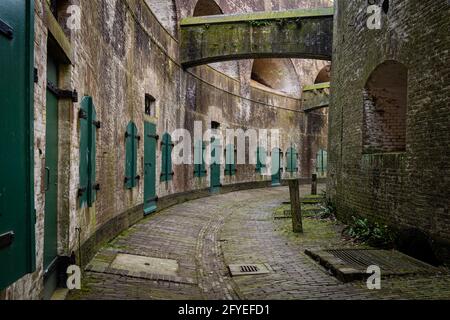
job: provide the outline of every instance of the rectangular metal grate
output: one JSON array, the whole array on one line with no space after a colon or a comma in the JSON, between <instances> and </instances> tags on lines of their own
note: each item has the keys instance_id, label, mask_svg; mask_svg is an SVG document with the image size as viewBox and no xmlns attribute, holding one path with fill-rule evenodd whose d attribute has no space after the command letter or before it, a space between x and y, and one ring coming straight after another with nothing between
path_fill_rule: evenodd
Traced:
<instances>
[{"instance_id":1,"label":"rectangular metal grate","mask_svg":"<svg viewBox=\"0 0 450 320\"><path fill-rule=\"evenodd\" d=\"M408 256L396 251L376 250L346 249L342 250L327 250L326 252L330 253L344 262L349 266L357 270L364 271L371 265L376 265L380 267L384 274L394 274L417 273L428 273L435 268L434 267L425 263Z\"/></svg>"},{"instance_id":2,"label":"rectangular metal grate","mask_svg":"<svg viewBox=\"0 0 450 320\"><path fill-rule=\"evenodd\" d=\"M395 276L417 274L426 274L430 275L437 274L444 272L440 269L423 262L415 259L395 250L390 251L386 250L366 249L336 249L334 250L305 250L306 254L327 269L340 280L344 282L348 282L365 279L367 278L367 270L369 266L376 266L380 267L383 276Z\"/></svg>"},{"instance_id":3,"label":"rectangular metal grate","mask_svg":"<svg viewBox=\"0 0 450 320\"><path fill-rule=\"evenodd\" d=\"M243 265L245 266L241 266L241 272L244 273L249 273L258 272L259 270L259 268L255 265Z\"/></svg>"},{"instance_id":4,"label":"rectangular metal grate","mask_svg":"<svg viewBox=\"0 0 450 320\"><path fill-rule=\"evenodd\" d=\"M229 265L230 273L231 271L232 276L240 276L257 275L266 274L270 273L269 266L264 264L238 264L236 265Z\"/></svg>"}]
</instances>

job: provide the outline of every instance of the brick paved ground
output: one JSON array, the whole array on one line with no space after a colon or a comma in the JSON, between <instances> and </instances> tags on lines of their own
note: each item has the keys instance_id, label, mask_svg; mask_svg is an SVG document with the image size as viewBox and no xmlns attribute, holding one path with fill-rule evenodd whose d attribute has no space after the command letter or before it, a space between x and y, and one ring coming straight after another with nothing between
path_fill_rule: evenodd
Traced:
<instances>
[{"instance_id":1,"label":"brick paved ground","mask_svg":"<svg viewBox=\"0 0 450 320\"><path fill-rule=\"evenodd\" d=\"M402 277L383 279L381 291L369 291L362 282L342 284L304 254L304 248L321 248L350 246L341 240L339 226L329 222L305 220L305 235L297 236L291 233L289 220L273 220L273 213L288 197L288 190L284 188L269 189L245 191L206 198L175 206L145 220L132 228L101 250L91 263L85 277L82 291L69 295L69 299L347 299L450 299L450 276ZM178 277L151 275L132 275L108 268L118 252L178 260L180 267ZM267 263L274 270L270 274L230 278L227 265L235 263ZM307 188L302 188L302 194L307 193Z\"/></svg>"}]
</instances>

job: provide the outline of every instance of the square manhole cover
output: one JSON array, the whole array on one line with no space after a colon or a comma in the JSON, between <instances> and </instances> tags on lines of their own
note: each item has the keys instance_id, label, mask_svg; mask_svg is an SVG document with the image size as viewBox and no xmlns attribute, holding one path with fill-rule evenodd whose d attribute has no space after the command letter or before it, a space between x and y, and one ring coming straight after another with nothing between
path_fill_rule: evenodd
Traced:
<instances>
[{"instance_id":1,"label":"square manhole cover","mask_svg":"<svg viewBox=\"0 0 450 320\"><path fill-rule=\"evenodd\" d=\"M231 271L232 276L239 276L258 275L266 274L270 273L270 268L268 265L262 264L232 264L234 265L229 265L230 273Z\"/></svg>"},{"instance_id":2,"label":"square manhole cover","mask_svg":"<svg viewBox=\"0 0 450 320\"><path fill-rule=\"evenodd\" d=\"M172 276L176 276L179 268L178 262L174 260L164 259L149 257L133 255L125 254L118 254L112 263L110 267L114 269L123 270L128 271L132 273L142 273L162 275Z\"/></svg>"}]
</instances>

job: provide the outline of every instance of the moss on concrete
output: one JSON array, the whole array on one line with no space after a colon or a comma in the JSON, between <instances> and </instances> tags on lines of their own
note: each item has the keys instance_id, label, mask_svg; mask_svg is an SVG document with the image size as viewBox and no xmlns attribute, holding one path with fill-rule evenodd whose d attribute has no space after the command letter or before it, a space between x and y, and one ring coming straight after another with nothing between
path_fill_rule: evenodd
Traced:
<instances>
[{"instance_id":1,"label":"moss on concrete","mask_svg":"<svg viewBox=\"0 0 450 320\"><path fill-rule=\"evenodd\" d=\"M331 7L329 8L299 9L295 10L264 12L259 12L239 14L199 17L190 17L182 19L180 23L181 26L206 24L215 23L220 23L241 22L246 21L250 22L259 21L269 21L287 19L307 18L329 16L333 16L335 10Z\"/></svg>"}]
</instances>

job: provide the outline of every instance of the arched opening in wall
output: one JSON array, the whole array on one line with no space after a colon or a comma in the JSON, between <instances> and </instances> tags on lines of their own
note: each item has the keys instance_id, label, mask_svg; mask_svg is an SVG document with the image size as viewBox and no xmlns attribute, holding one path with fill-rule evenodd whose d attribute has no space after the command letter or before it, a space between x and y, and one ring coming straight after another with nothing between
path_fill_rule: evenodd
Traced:
<instances>
[{"instance_id":1,"label":"arched opening in wall","mask_svg":"<svg viewBox=\"0 0 450 320\"><path fill-rule=\"evenodd\" d=\"M408 70L403 64L396 61L388 60L377 66L370 76L367 82L363 93L364 97L363 153L375 153L404 152L406 149L406 128L407 106L407 92Z\"/></svg>"},{"instance_id":2,"label":"arched opening in wall","mask_svg":"<svg viewBox=\"0 0 450 320\"><path fill-rule=\"evenodd\" d=\"M176 36L177 34L177 25L178 21L177 10L175 0L145 0L145 1L155 16L161 24L171 35Z\"/></svg>"},{"instance_id":3,"label":"arched opening in wall","mask_svg":"<svg viewBox=\"0 0 450 320\"><path fill-rule=\"evenodd\" d=\"M315 84L330 82L331 78L331 65L328 65L321 69L321 70L318 74L318 75L315 81Z\"/></svg>"},{"instance_id":4,"label":"arched opening in wall","mask_svg":"<svg viewBox=\"0 0 450 320\"><path fill-rule=\"evenodd\" d=\"M254 61L251 76L251 82L253 86L261 88L265 90L272 90L282 92L294 96L300 96L300 84L299 79L292 62L290 59L256 59Z\"/></svg>"},{"instance_id":5,"label":"arched opening in wall","mask_svg":"<svg viewBox=\"0 0 450 320\"><path fill-rule=\"evenodd\" d=\"M219 15L223 14L223 12L219 5L213 0L199 0L196 5L193 15L194 17L203 16L215 15Z\"/></svg>"}]
</instances>

